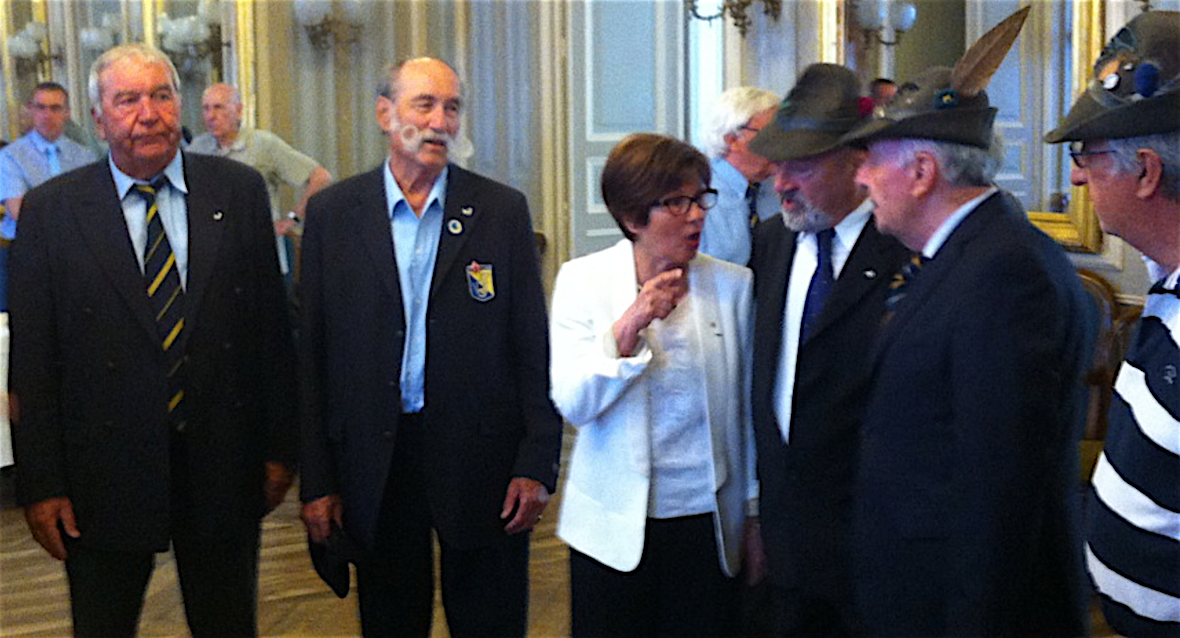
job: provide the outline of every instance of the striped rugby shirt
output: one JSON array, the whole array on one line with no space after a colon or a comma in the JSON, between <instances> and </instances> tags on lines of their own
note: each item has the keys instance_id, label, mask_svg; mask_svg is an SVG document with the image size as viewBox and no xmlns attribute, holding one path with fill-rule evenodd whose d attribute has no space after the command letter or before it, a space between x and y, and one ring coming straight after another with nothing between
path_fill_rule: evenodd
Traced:
<instances>
[{"instance_id":1,"label":"striped rugby shirt","mask_svg":"<svg viewBox=\"0 0 1180 638\"><path fill-rule=\"evenodd\" d=\"M1092 497L1086 547L1087 566L1101 597L1107 622L1117 631L1128 636L1180 636L1180 293L1177 289L1180 270L1168 274L1149 260L1149 269L1159 281L1148 296L1137 333L1115 383L1105 447L1092 478Z\"/></svg>"}]
</instances>

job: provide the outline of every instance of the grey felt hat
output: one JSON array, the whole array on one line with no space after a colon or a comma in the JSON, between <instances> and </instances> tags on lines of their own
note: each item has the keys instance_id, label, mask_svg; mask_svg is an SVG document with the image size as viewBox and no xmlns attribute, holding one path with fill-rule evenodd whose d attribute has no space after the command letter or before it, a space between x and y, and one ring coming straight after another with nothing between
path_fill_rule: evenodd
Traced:
<instances>
[{"instance_id":1,"label":"grey felt hat","mask_svg":"<svg viewBox=\"0 0 1180 638\"><path fill-rule=\"evenodd\" d=\"M781 104L774 117L750 142L750 151L773 161L792 160L822 154L838 147L842 137L863 120L859 110L859 85L855 74L844 66L821 63L808 66Z\"/></svg>"},{"instance_id":2,"label":"grey felt hat","mask_svg":"<svg viewBox=\"0 0 1180 638\"><path fill-rule=\"evenodd\" d=\"M953 68L933 67L914 78L899 84L898 92L890 104L875 110L872 118L846 136L842 142L864 144L877 139L917 138L951 142L983 148L991 147L993 139L993 123L998 110L991 106L984 88L1010 49L1027 18L1030 8L1026 6L1003 21L979 39L960 59Z\"/></svg>"},{"instance_id":3,"label":"grey felt hat","mask_svg":"<svg viewBox=\"0 0 1180 638\"><path fill-rule=\"evenodd\" d=\"M1180 11L1149 11L1134 18L1113 37L1100 54L1094 66L1093 79L1058 127L1044 136L1047 143L1100 139L1117 139L1172 132L1180 129Z\"/></svg>"}]
</instances>

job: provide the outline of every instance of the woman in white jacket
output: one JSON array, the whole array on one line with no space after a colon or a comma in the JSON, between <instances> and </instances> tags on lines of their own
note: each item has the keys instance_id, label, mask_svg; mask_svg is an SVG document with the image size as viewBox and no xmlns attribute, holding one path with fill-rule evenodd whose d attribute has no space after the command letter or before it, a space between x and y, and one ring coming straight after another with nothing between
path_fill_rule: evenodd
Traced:
<instances>
[{"instance_id":1,"label":"woman in white jacket","mask_svg":"<svg viewBox=\"0 0 1180 638\"><path fill-rule=\"evenodd\" d=\"M602 199L627 238L609 249L565 263L557 276L551 319L553 401L578 432L566 482L557 533L571 548L571 617L573 638L593 636L723 636L735 631L737 604L736 575L742 564L743 536L755 536L756 493L749 399L752 293L750 270L697 253L706 210L716 203L707 159L691 146L672 138L638 133L620 142L611 152L602 173Z\"/></svg>"}]
</instances>

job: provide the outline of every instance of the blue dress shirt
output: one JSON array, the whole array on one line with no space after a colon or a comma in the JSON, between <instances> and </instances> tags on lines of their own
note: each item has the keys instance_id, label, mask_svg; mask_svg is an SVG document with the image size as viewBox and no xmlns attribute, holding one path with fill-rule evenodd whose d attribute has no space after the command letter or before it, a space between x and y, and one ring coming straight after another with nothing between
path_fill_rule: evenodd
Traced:
<instances>
[{"instance_id":1,"label":"blue dress shirt","mask_svg":"<svg viewBox=\"0 0 1180 638\"><path fill-rule=\"evenodd\" d=\"M54 142L47 141L34 129L0 151L0 201L21 197L28 191L60 173L69 171L97 160L90 150L62 135ZM17 221L7 215L0 224L0 236L11 240L16 235ZM47 149L52 145L57 147L57 167L52 167Z\"/></svg>"},{"instance_id":2,"label":"blue dress shirt","mask_svg":"<svg viewBox=\"0 0 1180 638\"><path fill-rule=\"evenodd\" d=\"M722 157L711 160L712 182L711 187L718 191L718 202L711 210L707 211L699 251L710 256L744 266L749 262L752 244L749 207L745 198L749 182L743 174ZM778 210L778 199L773 190L773 180L767 180L761 184L756 207L761 220L775 214Z\"/></svg>"},{"instance_id":3,"label":"blue dress shirt","mask_svg":"<svg viewBox=\"0 0 1180 638\"><path fill-rule=\"evenodd\" d=\"M390 223L406 325L400 381L402 413L418 413L425 407L426 319L430 291L442 228L448 170L444 170L435 181L420 218L415 214L393 176L386 161L383 173L386 201L389 207Z\"/></svg>"}]
</instances>

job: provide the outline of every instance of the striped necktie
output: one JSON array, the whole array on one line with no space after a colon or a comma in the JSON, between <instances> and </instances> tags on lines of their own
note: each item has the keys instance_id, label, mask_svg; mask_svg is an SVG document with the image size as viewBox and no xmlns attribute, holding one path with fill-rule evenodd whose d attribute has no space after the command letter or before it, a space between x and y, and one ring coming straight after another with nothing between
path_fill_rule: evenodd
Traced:
<instances>
[{"instance_id":1,"label":"striped necktie","mask_svg":"<svg viewBox=\"0 0 1180 638\"><path fill-rule=\"evenodd\" d=\"M167 178L160 177L150 184L136 184L135 189L144 200L147 208L147 239L144 258L144 272L148 297L155 315L157 328L168 367L167 375L169 390L168 411L172 422L179 431L185 428L182 407L184 396L182 367L184 360L178 344L184 325L184 295L176 259L164 229L158 209L157 197L158 191L168 185Z\"/></svg>"},{"instance_id":2,"label":"striped necktie","mask_svg":"<svg viewBox=\"0 0 1180 638\"><path fill-rule=\"evenodd\" d=\"M918 275L923 267L930 259L919 254L913 254L907 262L903 264L899 272L895 274L889 285L889 292L885 302L886 311L892 313L907 293L907 289L910 284Z\"/></svg>"},{"instance_id":3,"label":"striped necktie","mask_svg":"<svg viewBox=\"0 0 1180 638\"><path fill-rule=\"evenodd\" d=\"M761 184L757 182L749 183L745 195L745 199L749 213L749 222L751 230L757 225L759 218L757 207L757 202Z\"/></svg>"}]
</instances>

